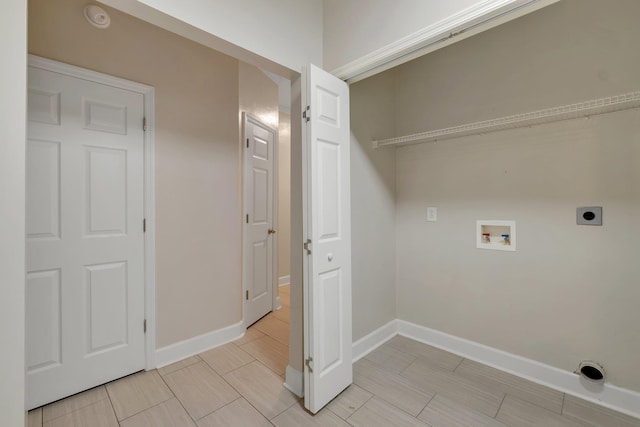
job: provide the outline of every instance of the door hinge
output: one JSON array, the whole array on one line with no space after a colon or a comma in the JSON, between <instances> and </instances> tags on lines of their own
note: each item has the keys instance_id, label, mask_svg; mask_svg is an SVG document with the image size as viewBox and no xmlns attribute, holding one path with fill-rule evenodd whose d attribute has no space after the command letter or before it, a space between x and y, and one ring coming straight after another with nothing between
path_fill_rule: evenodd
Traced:
<instances>
[{"instance_id":1,"label":"door hinge","mask_svg":"<svg viewBox=\"0 0 640 427\"><path fill-rule=\"evenodd\" d=\"M144 218L143 221L143 233L146 233L146 218Z\"/></svg>"},{"instance_id":2,"label":"door hinge","mask_svg":"<svg viewBox=\"0 0 640 427\"><path fill-rule=\"evenodd\" d=\"M305 360L305 364L308 368L311 373L313 372L313 359L314 358L310 357Z\"/></svg>"},{"instance_id":3,"label":"door hinge","mask_svg":"<svg viewBox=\"0 0 640 427\"><path fill-rule=\"evenodd\" d=\"M249 292L247 289L245 294L246 296L246 300L249 300Z\"/></svg>"},{"instance_id":4,"label":"door hinge","mask_svg":"<svg viewBox=\"0 0 640 427\"><path fill-rule=\"evenodd\" d=\"M147 331L147 321L148 320L144 319L143 324L143 332L146 333Z\"/></svg>"},{"instance_id":5,"label":"door hinge","mask_svg":"<svg viewBox=\"0 0 640 427\"><path fill-rule=\"evenodd\" d=\"M247 138L246 141L246 148L249 148L249 138Z\"/></svg>"},{"instance_id":6,"label":"door hinge","mask_svg":"<svg viewBox=\"0 0 640 427\"><path fill-rule=\"evenodd\" d=\"M142 123L143 125L143 131L147 131L147 121L146 117L143 117Z\"/></svg>"},{"instance_id":7,"label":"door hinge","mask_svg":"<svg viewBox=\"0 0 640 427\"><path fill-rule=\"evenodd\" d=\"M308 122L310 121L310 106L307 106L305 111L303 111L302 116L305 121Z\"/></svg>"},{"instance_id":8,"label":"door hinge","mask_svg":"<svg viewBox=\"0 0 640 427\"><path fill-rule=\"evenodd\" d=\"M249 214L246 214L246 222L248 225L249 221Z\"/></svg>"},{"instance_id":9,"label":"door hinge","mask_svg":"<svg viewBox=\"0 0 640 427\"><path fill-rule=\"evenodd\" d=\"M307 239L307 240L303 245L304 250L308 253L306 254L309 255L312 253L312 241L309 239Z\"/></svg>"}]
</instances>

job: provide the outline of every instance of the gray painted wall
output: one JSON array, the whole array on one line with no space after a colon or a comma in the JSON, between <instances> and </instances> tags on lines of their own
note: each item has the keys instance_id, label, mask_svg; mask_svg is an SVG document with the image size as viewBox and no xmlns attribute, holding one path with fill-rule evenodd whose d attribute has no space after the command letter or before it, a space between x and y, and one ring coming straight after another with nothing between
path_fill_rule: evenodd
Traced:
<instances>
[{"instance_id":1,"label":"gray painted wall","mask_svg":"<svg viewBox=\"0 0 640 427\"><path fill-rule=\"evenodd\" d=\"M640 293L637 243L640 237L637 213L640 207L640 110L396 149L397 317L570 371L583 359L593 359L605 365L611 383L633 390L640 390L640 372L635 368L640 350ZM640 57L638 53L640 1L567 0L399 67L391 73L395 76L396 136L462 124L628 92L640 89ZM475 221L479 219L517 220L517 253L475 249ZM604 206L603 227L576 226L575 207L592 205ZM438 222L426 222L426 207L438 207Z\"/></svg>"},{"instance_id":2,"label":"gray painted wall","mask_svg":"<svg viewBox=\"0 0 640 427\"><path fill-rule=\"evenodd\" d=\"M353 341L357 340L395 318L395 171L395 150L373 150L371 138L384 138L393 136L394 122L394 80L391 74L380 74L350 86L351 156L352 263Z\"/></svg>"}]
</instances>

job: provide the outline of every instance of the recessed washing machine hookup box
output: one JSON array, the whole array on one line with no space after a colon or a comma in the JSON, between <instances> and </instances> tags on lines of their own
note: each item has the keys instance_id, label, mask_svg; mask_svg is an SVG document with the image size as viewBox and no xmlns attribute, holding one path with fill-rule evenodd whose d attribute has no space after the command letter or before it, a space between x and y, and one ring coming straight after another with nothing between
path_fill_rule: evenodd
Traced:
<instances>
[{"instance_id":1,"label":"recessed washing machine hookup box","mask_svg":"<svg viewBox=\"0 0 640 427\"><path fill-rule=\"evenodd\" d=\"M476 220L476 247L479 249L487 249L505 251L516 251L516 223L512 220Z\"/></svg>"}]
</instances>

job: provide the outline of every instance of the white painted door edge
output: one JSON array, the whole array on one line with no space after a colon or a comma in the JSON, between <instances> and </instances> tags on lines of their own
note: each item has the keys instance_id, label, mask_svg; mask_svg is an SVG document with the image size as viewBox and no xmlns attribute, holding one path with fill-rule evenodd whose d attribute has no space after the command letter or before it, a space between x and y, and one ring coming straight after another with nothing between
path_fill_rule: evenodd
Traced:
<instances>
[{"instance_id":1,"label":"white painted door edge","mask_svg":"<svg viewBox=\"0 0 640 427\"><path fill-rule=\"evenodd\" d=\"M156 368L155 351L156 324L155 319L155 148L154 119L155 91L153 87L112 76L29 54L28 59L29 66L118 88L142 94L144 98L144 106L146 121L146 131L144 135L144 212L146 220L145 247L145 316L146 320L145 349L145 369L150 370Z\"/></svg>"},{"instance_id":2,"label":"white painted door edge","mask_svg":"<svg viewBox=\"0 0 640 427\"><path fill-rule=\"evenodd\" d=\"M285 372L285 382L283 386L290 391L300 398L304 397L304 373L288 365Z\"/></svg>"}]
</instances>

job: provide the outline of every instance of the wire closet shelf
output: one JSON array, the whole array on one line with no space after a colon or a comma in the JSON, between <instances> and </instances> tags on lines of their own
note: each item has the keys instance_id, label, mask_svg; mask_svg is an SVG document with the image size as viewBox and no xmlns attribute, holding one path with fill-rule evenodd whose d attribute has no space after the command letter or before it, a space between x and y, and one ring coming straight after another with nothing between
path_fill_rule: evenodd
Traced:
<instances>
[{"instance_id":1,"label":"wire closet shelf","mask_svg":"<svg viewBox=\"0 0 640 427\"><path fill-rule=\"evenodd\" d=\"M636 108L640 108L640 91L629 93L546 109L467 124L382 140L373 140L373 147L399 146L439 141L449 139L504 130L543 124L559 121L586 117Z\"/></svg>"}]
</instances>

